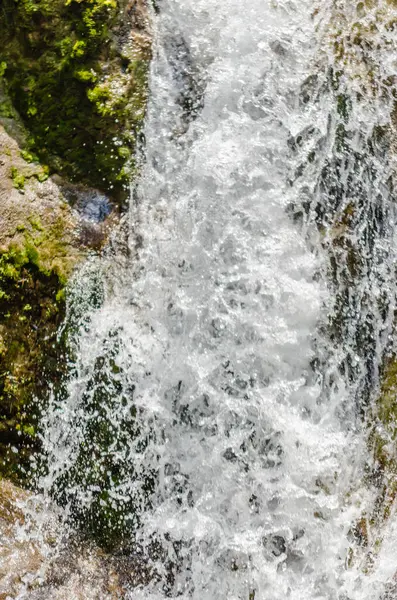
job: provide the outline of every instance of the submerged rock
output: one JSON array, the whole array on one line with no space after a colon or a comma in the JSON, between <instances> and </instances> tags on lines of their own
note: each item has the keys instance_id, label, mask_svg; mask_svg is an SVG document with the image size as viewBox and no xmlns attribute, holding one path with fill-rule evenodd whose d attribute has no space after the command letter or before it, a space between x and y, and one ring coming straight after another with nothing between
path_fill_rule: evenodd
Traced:
<instances>
[{"instance_id":1,"label":"submerged rock","mask_svg":"<svg viewBox=\"0 0 397 600\"><path fill-rule=\"evenodd\" d=\"M81 544L62 538L58 515L45 505L42 498L29 494L6 480L0 480L0 600L7 600L29 598L29 600L61 600L73 598L77 600L115 600L123 598L122 579L126 585L122 567L119 574L116 562L94 547Z\"/></svg>"}]
</instances>

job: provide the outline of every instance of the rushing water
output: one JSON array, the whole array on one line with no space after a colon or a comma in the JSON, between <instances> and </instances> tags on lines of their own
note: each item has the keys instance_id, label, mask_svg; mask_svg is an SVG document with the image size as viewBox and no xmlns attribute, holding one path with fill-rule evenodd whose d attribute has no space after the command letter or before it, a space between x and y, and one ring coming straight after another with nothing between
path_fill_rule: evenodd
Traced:
<instances>
[{"instance_id":1,"label":"rushing water","mask_svg":"<svg viewBox=\"0 0 397 600\"><path fill-rule=\"evenodd\" d=\"M71 297L69 321L75 324L75 366L61 398L55 398L45 421L44 441L49 471L41 481L44 492L56 495L72 518L87 520L87 527L133 536L126 552L137 553L152 574L130 594L132 599L176 597L198 600L297 600L324 599L376 600L395 571L389 560L366 577L357 565L348 569L349 532L371 494L361 483L367 452L362 416L377 389L379 365L389 340L394 307L393 266L394 219L387 152L381 144L374 149L374 130L390 123L391 100L376 93L366 101L354 81L354 60L338 75L330 22L338 31L338 5L318 11L312 1L228 0L162 0L154 17L155 40L142 176L132 196L128 225L128 257L116 249L84 269ZM105 505L114 513L108 530L96 515ZM393 67L377 57L384 71L378 81Z\"/></svg>"}]
</instances>

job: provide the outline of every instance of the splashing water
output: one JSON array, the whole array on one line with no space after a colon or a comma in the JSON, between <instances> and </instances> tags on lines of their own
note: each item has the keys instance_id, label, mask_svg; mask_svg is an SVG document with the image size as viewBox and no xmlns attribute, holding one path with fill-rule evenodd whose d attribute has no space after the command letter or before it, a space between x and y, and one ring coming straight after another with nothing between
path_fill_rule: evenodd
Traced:
<instances>
[{"instance_id":1,"label":"splashing water","mask_svg":"<svg viewBox=\"0 0 397 600\"><path fill-rule=\"evenodd\" d=\"M132 196L129 218L129 259L112 254L85 267L71 296L69 321L78 329L74 343L76 361L63 398L55 398L45 419L44 445L49 470L40 483L45 493L54 494L69 511L95 528L98 511L105 505L115 519L105 533L130 532L130 550L146 557L153 575L131 592L131 599L177 597L197 600L378 599L392 570L380 569L367 582L359 569L346 570L350 530L361 509L357 499L367 452L359 415L376 391L379 364L389 341L394 305L392 254L394 215L388 181L392 168L382 155L370 149L374 128L390 122L391 102L358 102L353 77L335 81L335 55L323 49L327 26L334 18L331 8L317 14L313 2L251 0L244 6L238 0L163 0L154 21L156 30L150 104L146 127L147 148L141 179ZM357 220L349 230L342 218L346 214ZM351 267L353 250L365 261ZM334 243L343 226L343 243ZM367 500L361 489L361 505Z\"/></svg>"}]
</instances>

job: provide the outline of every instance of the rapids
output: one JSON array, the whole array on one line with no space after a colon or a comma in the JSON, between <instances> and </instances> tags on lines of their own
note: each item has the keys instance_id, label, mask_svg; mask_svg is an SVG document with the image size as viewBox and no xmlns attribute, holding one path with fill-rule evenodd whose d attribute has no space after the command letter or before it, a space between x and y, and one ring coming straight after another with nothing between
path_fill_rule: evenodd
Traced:
<instances>
[{"instance_id":1,"label":"rapids","mask_svg":"<svg viewBox=\"0 0 397 600\"><path fill-rule=\"evenodd\" d=\"M43 442L47 467L38 484L45 496L57 498L65 509L65 529L84 519L95 529L97 511L106 504L116 516L105 536L115 529L132 537L124 552L137 553L152 575L129 592L131 600L173 597L196 600L375 600L381 597L397 566L390 558L394 528L370 573L364 574L358 549L356 561L351 561L352 526L373 499L362 480L369 457L363 416L378 390L379 366L392 334L394 305L395 217L389 182L392 168L383 149L370 150L374 129L389 125L392 100L375 93L364 98L354 73L354 59L339 76L332 32L338 30L339 12L346 12L345 27L357 16L347 0L319 8L310 0L163 0L153 13L154 51L140 180L133 188L126 222L128 250L115 248L87 265L76 279L69 303L68 324L73 323L74 364L63 392L55 396L43 420ZM361 260L352 278L347 247L333 243L344 223L337 218L351 205L358 214L349 242ZM394 67L381 57L387 33L380 31L376 57L378 83Z\"/></svg>"}]
</instances>

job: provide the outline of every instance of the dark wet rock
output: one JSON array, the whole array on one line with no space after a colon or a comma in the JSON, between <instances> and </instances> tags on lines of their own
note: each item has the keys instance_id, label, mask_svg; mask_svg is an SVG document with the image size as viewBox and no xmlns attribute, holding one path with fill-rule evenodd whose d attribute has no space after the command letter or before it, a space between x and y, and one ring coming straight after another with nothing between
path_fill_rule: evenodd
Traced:
<instances>
[{"instance_id":1,"label":"dark wet rock","mask_svg":"<svg viewBox=\"0 0 397 600\"><path fill-rule=\"evenodd\" d=\"M281 535L275 534L277 535L263 537L262 543L267 552L272 556L277 558L286 553L287 545L285 537Z\"/></svg>"},{"instance_id":2,"label":"dark wet rock","mask_svg":"<svg viewBox=\"0 0 397 600\"><path fill-rule=\"evenodd\" d=\"M227 448L223 454L224 459L231 462L235 462L238 460L238 456L235 453L232 448Z\"/></svg>"}]
</instances>

